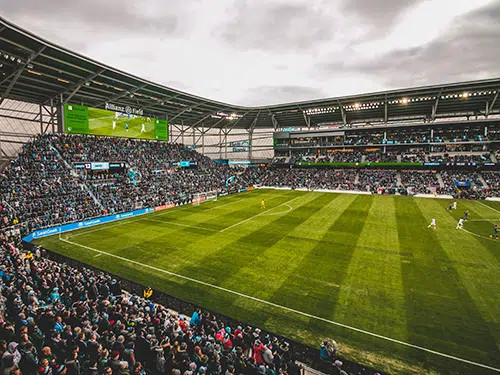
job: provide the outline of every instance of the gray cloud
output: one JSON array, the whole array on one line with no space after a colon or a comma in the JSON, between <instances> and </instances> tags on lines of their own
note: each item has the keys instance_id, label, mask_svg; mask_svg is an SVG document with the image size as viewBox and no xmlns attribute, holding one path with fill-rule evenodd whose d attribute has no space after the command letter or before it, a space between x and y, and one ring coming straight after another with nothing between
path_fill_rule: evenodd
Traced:
<instances>
[{"instance_id":1,"label":"gray cloud","mask_svg":"<svg viewBox=\"0 0 500 375\"><path fill-rule=\"evenodd\" d=\"M461 81L495 77L500 76L500 50L497 45L500 35L500 26L498 22L500 15L500 2L491 6L480 9L456 20L454 28L450 30L438 39L426 45L414 48L394 50L370 61L357 62L349 64L341 61L329 62L323 65L322 74L341 71L345 73L356 74L362 74L383 82L384 86L388 88L398 88Z\"/></svg>"},{"instance_id":2,"label":"gray cloud","mask_svg":"<svg viewBox=\"0 0 500 375\"><path fill-rule=\"evenodd\" d=\"M172 33L177 29L179 22L175 12L175 6L181 2L177 0L168 2L168 13L160 13L153 16L144 14L140 9L142 2L132 2L124 0L87 0L83 1L77 0L68 1L40 0L18 0L12 1L8 0L2 2L2 12L14 19L34 19L38 22L45 21L49 29L55 27L51 24L56 19L64 24L82 25L87 30L114 32L149 33Z\"/></svg>"},{"instance_id":3,"label":"gray cloud","mask_svg":"<svg viewBox=\"0 0 500 375\"><path fill-rule=\"evenodd\" d=\"M246 91L239 102L245 103L247 105L263 105L262 98L264 97L268 99L265 105L278 104L289 102L302 101L316 99L326 96L323 90L305 86L285 85L283 86L261 86L252 88Z\"/></svg>"},{"instance_id":4,"label":"gray cloud","mask_svg":"<svg viewBox=\"0 0 500 375\"><path fill-rule=\"evenodd\" d=\"M355 17L359 17L359 21L366 27L367 34L370 33L371 37L378 36L388 31L392 25L396 23L398 19L405 11L423 1L424 0L344 0L342 10L347 14Z\"/></svg>"},{"instance_id":5,"label":"gray cloud","mask_svg":"<svg viewBox=\"0 0 500 375\"><path fill-rule=\"evenodd\" d=\"M284 0L278 4L264 1L255 1L243 0L237 2L234 9L235 17L229 22L214 30L214 36L219 37L234 48L241 50L286 51L293 51L309 49L314 46L331 38L335 30L332 20L324 15L324 13L307 2L300 4L293 4Z\"/></svg>"}]
</instances>

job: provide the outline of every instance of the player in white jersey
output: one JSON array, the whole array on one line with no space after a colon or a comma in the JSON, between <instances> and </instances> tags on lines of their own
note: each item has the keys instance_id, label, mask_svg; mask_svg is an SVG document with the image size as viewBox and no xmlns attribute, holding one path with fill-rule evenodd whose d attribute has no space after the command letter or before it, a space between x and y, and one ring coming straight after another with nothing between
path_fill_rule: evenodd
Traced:
<instances>
[{"instance_id":1,"label":"player in white jersey","mask_svg":"<svg viewBox=\"0 0 500 375\"><path fill-rule=\"evenodd\" d=\"M146 132L145 124L142 124L141 133Z\"/></svg>"},{"instance_id":2,"label":"player in white jersey","mask_svg":"<svg viewBox=\"0 0 500 375\"><path fill-rule=\"evenodd\" d=\"M460 218L457 224L456 229L462 229L463 227L464 219L462 218Z\"/></svg>"},{"instance_id":3,"label":"player in white jersey","mask_svg":"<svg viewBox=\"0 0 500 375\"><path fill-rule=\"evenodd\" d=\"M457 208L457 203L455 200L453 203L453 210L456 210Z\"/></svg>"},{"instance_id":4,"label":"player in white jersey","mask_svg":"<svg viewBox=\"0 0 500 375\"><path fill-rule=\"evenodd\" d=\"M119 119L118 118L120 114L119 112L115 112L115 119Z\"/></svg>"},{"instance_id":5,"label":"player in white jersey","mask_svg":"<svg viewBox=\"0 0 500 375\"><path fill-rule=\"evenodd\" d=\"M435 231L437 229L436 222L435 218L433 218L432 217L431 222L427 228L433 227Z\"/></svg>"},{"instance_id":6,"label":"player in white jersey","mask_svg":"<svg viewBox=\"0 0 500 375\"><path fill-rule=\"evenodd\" d=\"M114 130L116 127L116 121L113 121L112 124L112 129Z\"/></svg>"}]
</instances>

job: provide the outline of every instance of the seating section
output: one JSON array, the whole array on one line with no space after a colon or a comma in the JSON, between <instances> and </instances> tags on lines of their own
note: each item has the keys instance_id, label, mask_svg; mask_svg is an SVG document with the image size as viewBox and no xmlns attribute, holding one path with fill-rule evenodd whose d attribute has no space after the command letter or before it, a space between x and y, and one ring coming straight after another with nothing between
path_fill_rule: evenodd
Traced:
<instances>
[{"instance_id":1,"label":"seating section","mask_svg":"<svg viewBox=\"0 0 500 375\"><path fill-rule=\"evenodd\" d=\"M38 137L24 147L19 155L0 175L0 227L5 228L22 222L23 231L27 232L57 224L77 221L99 216L129 211L139 208L173 204L189 203L198 193L210 191L225 193L254 185L312 189L359 190L377 193L428 193L437 187L438 193L473 198L482 198L499 195L498 172L484 172L491 186L484 185L479 172L466 172L454 171L442 173L444 186L439 186L437 174L419 171L399 171L373 168L373 163L392 161L425 161L425 159L458 163L483 161L492 159L490 154L454 154L426 155L418 151L401 154L374 152L338 152L321 155L305 155L298 157L279 157L268 167L239 169L215 163L207 157L180 144L119 138L72 135L46 135ZM74 163L104 162L124 162L128 167L129 174L100 175L95 176L79 172L74 168ZM372 162L371 169L292 168L279 168L282 162L356 162L367 161ZM180 161L189 161L198 165L193 168L178 168Z\"/></svg>"},{"instance_id":2,"label":"seating section","mask_svg":"<svg viewBox=\"0 0 500 375\"><path fill-rule=\"evenodd\" d=\"M67 374L72 375L128 375L163 374L181 375L208 374L261 374L286 372L290 375L300 375L301 370L294 360L288 343L277 338L266 334L257 328L232 324L212 314L198 310L189 318L180 315L141 296L129 294L123 291L119 281L105 273L83 268L76 268L49 260L45 256L44 251L37 250L32 254L21 253L16 239L3 236L0 240L0 277L2 284L0 299L5 299L5 311L0 311L0 348L2 355L0 366L4 374L23 375Z\"/></svg>"}]
</instances>

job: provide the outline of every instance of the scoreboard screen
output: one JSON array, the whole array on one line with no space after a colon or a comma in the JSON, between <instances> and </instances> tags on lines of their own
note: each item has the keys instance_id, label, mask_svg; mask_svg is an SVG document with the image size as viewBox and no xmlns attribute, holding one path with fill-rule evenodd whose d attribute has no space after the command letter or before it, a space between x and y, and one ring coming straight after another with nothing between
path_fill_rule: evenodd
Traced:
<instances>
[{"instance_id":1,"label":"scoreboard screen","mask_svg":"<svg viewBox=\"0 0 500 375\"><path fill-rule=\"evenodd\" d=\"M64 109L64 128L66 133L75 134L86 134L121 137L168 141L168 121L145 116L140 112L135 112L129 107L123 108L124 112L116 110L114 111L89 107L73 104L65 104ZM118 109L119 107L113 106L112 108Z\"/></svg>"},{"instance_id":2,"label":"scoreboard screen","mask_svg":"<svg viewBox=\"0 0 500 375\"><path fill-rule=\"evenodd\" d=\"M101 174L112 175L117 174L122 175L126 175L128 170L128 165L124 162L92 162L88 163L74 163L75 169L80 172L87 175L103 175Z\"/></svg>"}]
</instances>

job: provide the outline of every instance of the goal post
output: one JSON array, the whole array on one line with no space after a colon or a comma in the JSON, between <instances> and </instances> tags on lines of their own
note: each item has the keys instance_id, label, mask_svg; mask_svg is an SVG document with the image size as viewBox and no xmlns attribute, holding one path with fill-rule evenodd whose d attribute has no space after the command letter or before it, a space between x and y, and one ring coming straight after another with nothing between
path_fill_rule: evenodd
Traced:
<instances>
[{"instance_id":1,"label":"goal post","mask_svg":"<svg viewBox=\"0 0 500 375\"><path fill-rule=\"evenodd\" d=\"M212 201L217 201L217 197L218 195L216 191L209 191L211 192L207 192L197 193L194 197L192 201L192 204L198 206L196 205L200 205L200 203Z\"/></svg>"}]
</instances>

